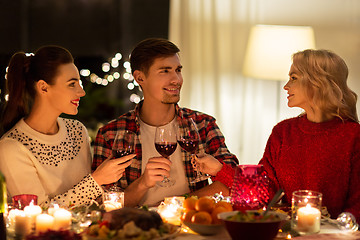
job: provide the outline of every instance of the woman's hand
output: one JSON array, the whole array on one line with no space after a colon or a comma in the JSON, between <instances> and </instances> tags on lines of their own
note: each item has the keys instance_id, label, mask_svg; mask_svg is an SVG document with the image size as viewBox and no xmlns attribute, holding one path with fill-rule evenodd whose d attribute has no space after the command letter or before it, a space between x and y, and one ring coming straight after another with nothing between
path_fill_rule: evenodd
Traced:
<instances>
[{"instance_id":1,"label":"woman's hand","mask_svg":"<svg viewBox=\"0 0 360 240\"><path fill-rule=\"evenodd\" d=\"M111 155L100 165L98 167L92 174L92 176L99 185L110 184L115 182L119 180L122 176L125 171L125 168L129 166L133 162L133 158L137 155L135 154L129 154L129 155L119 158L111 159L114 157Z\"/></svg>"},{"instance_id":2,"label":"woman's hand","mask_svg":"<svg viewBox=\"0 0 360 240\"><path fill-rule=\"evenodd\" d=\"M210 155L207 154L201 157L196 157L196 159L195 160L199 171L208 174L212 176L216 176L216 175L221 169L223 165L222 164L222 163L217 160L217 159Z\"/></svg>"}]
</instances>

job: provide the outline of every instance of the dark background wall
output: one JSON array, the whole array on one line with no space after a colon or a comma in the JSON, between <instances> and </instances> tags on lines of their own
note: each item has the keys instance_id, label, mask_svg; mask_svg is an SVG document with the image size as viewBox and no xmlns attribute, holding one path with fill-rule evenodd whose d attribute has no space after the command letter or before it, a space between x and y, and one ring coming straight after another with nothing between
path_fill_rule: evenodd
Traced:
<instances>
[{"instance_id":1,"label":"dark background wall","mask_svg":"<svg viewBox=\"0 0 360 240\"><path fill-rule=\"evenodd\" d=\"M129 53L136 43L148 37L168 38L169 0L41 0L0 0L0 102L4 104L5 90L5 70L11 55L18 51L33 52L42 45L51 44L60 45L70 50L75 59L75 63L79 69L86 68L101 76L101 64L119 52L123 55L123 61L128 60ZM83 78L83 84L87 94L81 101L78 116L74 116L92 128L98 122L105 122L130 109L135 105L129 101L130 90L126 88L127 81L115 81L105 87L90 82L88 78ZM140 94L138 89L134 89L134 91Z\"/></svg>"}]
</instances>

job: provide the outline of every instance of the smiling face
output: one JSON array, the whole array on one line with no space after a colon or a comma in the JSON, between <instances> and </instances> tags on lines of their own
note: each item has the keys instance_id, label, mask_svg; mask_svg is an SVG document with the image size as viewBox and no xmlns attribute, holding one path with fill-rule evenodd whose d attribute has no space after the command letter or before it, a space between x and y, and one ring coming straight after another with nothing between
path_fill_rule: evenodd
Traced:
<instances>
[{"instance_id":1,"label":"smiling face","mask_svg":"<svg viewBox=\"0 0 360 240\"><path fill-rule=\"evenodd\" d=\"M289 80L284 87L288 94L288 106L291 107L299 107L303 109L307 112L311 109L308 97L307 98L306 92L304 88L301 84L302 75L300 73L296 68L292 65L290 69L289 76Z\"/></svg>"},{"instance_id":2,"label":"smiling face","mask_svg":"<svg viewBox=\"0 0 360 240\"><path fill-rule=\"evenodd\" d=\"M60 114L63 113L71 115L76 115L78 111L79 102L81 97L85 96L85 92L80 84L80 77L79 72L76 66L72 62L67 64L63 64L59 66L57 71L57 75L54 80L54 84L47 87L47 100L53 109Z\"/></svg>"},{"instance_id":3,"label":"smiling face","mask_svg":"<svg viewBox=\"0 0 360 240\"><path fill-rule=\"evenodd\" d=\"M140 71L135 71L134 75L136 79L141 87L143 91L144 97L144 101L148 101L154 104L172 104L177 103L180 99L180 91L183 81L181 72L182 66L178 55L174 54L173 56L167 57L156 58L146 74Z\"/></svg>"}]
</instances>

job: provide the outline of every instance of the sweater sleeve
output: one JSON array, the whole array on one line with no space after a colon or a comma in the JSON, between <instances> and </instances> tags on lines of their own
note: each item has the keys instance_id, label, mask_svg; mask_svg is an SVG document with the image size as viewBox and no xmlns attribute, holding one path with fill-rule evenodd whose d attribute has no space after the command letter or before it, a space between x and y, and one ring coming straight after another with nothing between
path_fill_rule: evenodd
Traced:
<instances>
[{"instance_id":1,"label":"sweater sleeve","mask_svg":"<svg viewBox=\"0 0 360 240\"><path fill-rule=\"evenodd\" d=\"M216 176L212 177L213 182L214 181L218 181L222 183L228 187L229 189L232 187L234 175L235 175L235 169L230 166L224 163L223 162L223 166L221 169L217 174Z\"/></svg>"}]
</instances>

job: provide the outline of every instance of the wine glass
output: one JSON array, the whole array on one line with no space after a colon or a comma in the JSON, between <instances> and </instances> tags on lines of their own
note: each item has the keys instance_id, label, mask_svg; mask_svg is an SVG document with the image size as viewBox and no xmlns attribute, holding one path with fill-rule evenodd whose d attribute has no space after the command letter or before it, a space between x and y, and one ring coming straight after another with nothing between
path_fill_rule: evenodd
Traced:
<instances>
[{"instance_id":1,"label":"wine glass","mask_svg":"<svg viewBox=\"0 0 360 240\"><path fill-rule=\"evenodd\" d=\"M162 126L163 127L158 127L156 128L155 137L155 147L158 152L165 158L169 159L170 155L176 150L177 145L176 136L176 132L173 126L169 128ZM175 184L175 180L164 176L164 178L161 182L157 182L158 185L162 187L169 187L174 185Z\"/></svg>"},{"instance_id":2,"label":"wine glass","mask_svg":"<svg viewBox=\"0 0 360 240\"><path fill-rule=\"evenodd\" d=\"M183 119L179 120L179 124L177 136L177 141L179 144L183 149L191 154L191 162L193 167L196 171L196 178L189 183L194 183L205 180L210 177L205 175L200 171L199 172L198 168L196 160L197 156L195 154L199 144L200 138L200 136L196 125L193 119L189 118L190 119Z\"/></svg>"},{"instance_id":3,"label":"wine glass","mask_svg":"<svg viewBox=\"0 0 360 240\"><path fill-rule=\"evenodd\" d=\"M134 132L127 130L123 131L117 131L115 136L114 139L112 147L112 154L114 158L120 158L125 156L131 154L135 153L135 141L136 135ZM117 183L113 183L112 188L117 188ZM125 173L118 181L118 182L123 178L125 177Z\"/></svg>"}]
</instances>

